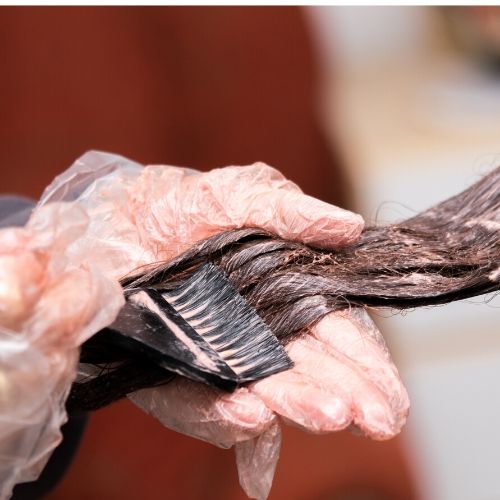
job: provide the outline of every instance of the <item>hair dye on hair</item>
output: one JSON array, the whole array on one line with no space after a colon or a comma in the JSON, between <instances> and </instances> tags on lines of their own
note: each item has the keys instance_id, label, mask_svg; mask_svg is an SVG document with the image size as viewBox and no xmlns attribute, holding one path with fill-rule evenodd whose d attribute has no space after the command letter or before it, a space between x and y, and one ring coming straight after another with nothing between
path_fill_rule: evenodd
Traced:
<instances>
[{"instance_id":1,"label":"hair dye on hair","mask_svg":"<svg viewBox=\"0 0 500 500\"><path fill-rule=\"evenodd\" d=\"M283 344L302 334L330 312L353 307L380 307L403 309L443 304L500 290L500 168L497 168L463 192L401 223L365 228L357 242L351 246L334 250L314 249L302 243L285 240L259 229L247 228L225 232L198 243L173 260L139 269L121 282L125 291L136 288L152 288L164 293L177 288L204 264L211 262L221 270L235 289L259 315ZM123 395L136 389L136 384L107 384L106 389ZM147 385L159 382L158 377L148 377ZM87 351L84 344L82 354Z\"/></svg>"}]
</instances>

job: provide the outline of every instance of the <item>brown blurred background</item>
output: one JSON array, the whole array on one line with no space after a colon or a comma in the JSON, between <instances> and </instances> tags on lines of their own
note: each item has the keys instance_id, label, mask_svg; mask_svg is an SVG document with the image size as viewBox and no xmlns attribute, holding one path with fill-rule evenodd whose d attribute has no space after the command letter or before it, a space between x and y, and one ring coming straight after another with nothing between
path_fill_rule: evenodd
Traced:
<instances>
[{"instance_id":1,"label":"brown blurred background","mask_svg":"<svg viewBox=\"0 0 500 500\"><path fill-rule=\"evenodd\" d=\"M231 164L247 164L261 159L284 170L308 192L326 199L345 201L335 154L322 137L314 112L316 68L309 34L301 10L294 8L3 8L0 12L0 94L2 114L0 125L0 161L4 171L3 189L37 196L47 183L87 149L100 149L116 152L144 163L160 162L204 169Z\"/></svg>"},{"instance_id":2,"label":"brown blurred background","mask_svg":"<svg viewBox=\"0 0 500 500\"><path fill-rule=\"evenodd\" d=\"M409 90L408 77L427 66L412 65L398 73L396 64L387 73L379 63L363 73L359 68L337 75L335 60L330 75L330 88L344 89L344 100L334 99L327 112L332 117L328 136L324 131L319 112L320 64L318 46L308 14L301 8L4 8L0 8L0 139L1 191L37 197L50 180L87 149L99 149L119 153L143 163L164 163L204 169L232 164L247 164L260 159L278 168L310 194L348 208L354 208L348 179L355 178L359 184L375 185L384 170L381 149L404 158L416 157L414 150L436 146L435 130L424 130L405 116L393 129L385 129L387 116L407 110L412 100L395 92L385 99L391 84ZM233 453L172 433L125 401L93 414L74 464L56 490L48 497L52 500L103 498L120 499L245 499L238 485ZM317 437L287 427L284 433L282 453L270 499L315 500L409 500L418 497L406 457L407 446L398 438L381 444L346 433ZM374 171L354 170L355 162L366 166L374 161ZM372 126L371 136L366 131L374 116L384 117ZM420 142L414 149L410 146L417 136ZM437 108L430 106L435 124ZM369 29L366 21L356 29ZM450 140L444 132L437 140ZM382 110L369 107L377 102ZM380 77L393 74L391 81ZM361 99L371 94L370 102ZM429 354L420 346L422 356Z\"/></svg>"}]
</instances>

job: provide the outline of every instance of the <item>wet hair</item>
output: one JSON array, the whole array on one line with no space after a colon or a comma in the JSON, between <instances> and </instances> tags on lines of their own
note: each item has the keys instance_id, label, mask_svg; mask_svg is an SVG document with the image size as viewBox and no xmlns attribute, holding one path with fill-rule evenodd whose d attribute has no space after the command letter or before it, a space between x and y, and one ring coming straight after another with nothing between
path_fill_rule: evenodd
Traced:
<instances>
[{"instance_id":1,"label":"wet hair","mask_svg":"<svg viewBox=\"0 0 500 500\"><path fill-rule=\"evenodd\" d=\"M269 326L283 344L304 333L328 313L352 307L379 307L402 309L443 304L500 290L500 166L463 192L401 223L368 227L364 229L358 241L350 246L334 250L314 249L302 243L285 240L265 231L253 228L238 229L219 234L198 243L173 260L142 268L121 281L124 289L148 287L163 291L173 290L207 262L212 262L221 269L234 287ZM165 380L166 375L154 367L149 368L143 363L140 370L143 384L137 375L109 383L105 391L110 399L116 399L141 386L152 386ZM94 382L94 391L103 392L101 388ZM73 395L73 401L78 401L78 396ZM83 345L82 356L87 351ZM94 352L101 347L94 345Z\"/></svg>"}]
</instances>

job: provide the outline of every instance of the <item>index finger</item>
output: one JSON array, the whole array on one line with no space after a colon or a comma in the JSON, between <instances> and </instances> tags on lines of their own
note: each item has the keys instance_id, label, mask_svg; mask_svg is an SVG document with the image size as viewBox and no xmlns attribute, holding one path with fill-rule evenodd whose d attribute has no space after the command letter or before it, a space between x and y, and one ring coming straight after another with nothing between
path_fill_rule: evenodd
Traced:
<instances>
[{"instance_id":1,"label":"index finger","mask_svg":"<svg viewBox=\"0 0 500 500\"><path fill-rule=\"evenodd\" d=\"M189 181L197 183L196 192L202 194L204 207L208 207L206 222L217 226L219 230L246 227L258 227L274 233L284 238L303 242L315 246L326 248L351 244L358 238L363 228L364 223L361 216L314 198L303 193L297 185L287 179L277 170L263 163L258 163L245 167L230 167L214 170Z\"/></svg>"},{"instance_id":2,"label":"index finger","mask_svg":"<svg viewBox=\"0 0 500 500\"><path fill-rule=\"evenodd\" d=\"M364 222L361 216L307 195L299 192L280 189L262 194L253 206L249 210L246 225L261 227L275 233L284 238L303 242L313 246L325 248L349 245L357 240L364 226Z\"/></svg>"}]
</instances>

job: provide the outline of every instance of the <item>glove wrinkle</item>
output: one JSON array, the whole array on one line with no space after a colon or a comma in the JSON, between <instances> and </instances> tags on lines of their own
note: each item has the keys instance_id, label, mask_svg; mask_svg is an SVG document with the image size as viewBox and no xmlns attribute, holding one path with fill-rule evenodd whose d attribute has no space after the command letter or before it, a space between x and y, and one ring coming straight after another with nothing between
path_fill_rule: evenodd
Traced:
<instances>
[{"instance_id":1,"label":"glove wrinkle","mask_svg":"<svg viewBox=\"0 0 500 500\"><path fill-rule=\"evenodd\" d=\"M36 478L60 438L60 427L66 419L64 403L75 376L79 344L113 321L125 299L118 280L140 267L176 257L197 242L225 230L255 226L286 238L325 248L348 245L357 239L363 227L362 217L304 195L298 186L264 163L229 167L202 173L189 169L159 165L145 167L120 156L91 151L80 158L45 190L26 227L0 230L0 414L4 422L0 445L0 467L0 498L7 498L15 482ZM291 341L287 347L297 367L227 394L177 376L166 385L138 391L128 396L137 405L170 428L224 448L235 447L240 483L251 498L267 499L280 452L280 420L289 421L311 432L333 432L347 427L353 422L371 437L387 438L399 431L407 408L406 394L379 332L355 316L328 316L316 326L308 340Z\"/></svg>"}]
</instances>

